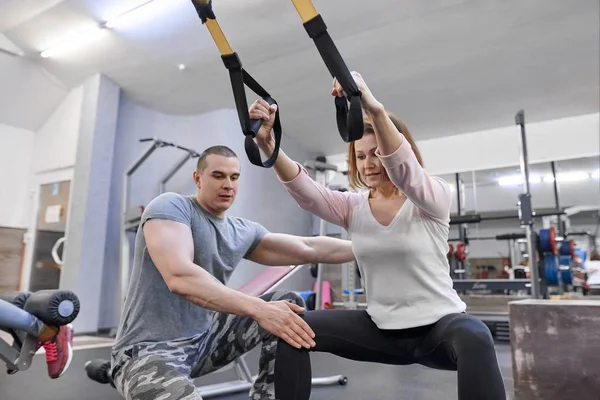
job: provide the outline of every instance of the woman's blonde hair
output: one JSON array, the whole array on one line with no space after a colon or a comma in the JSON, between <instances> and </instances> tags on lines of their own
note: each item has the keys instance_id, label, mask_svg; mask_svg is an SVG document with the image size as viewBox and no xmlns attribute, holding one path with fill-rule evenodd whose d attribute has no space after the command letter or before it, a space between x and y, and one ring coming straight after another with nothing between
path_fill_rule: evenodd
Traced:
<instances>
[{"instance_id":1,"label":"woman's blonde hair","mask_svg":"<svg viewBox=\"0 0 600 400\"><path fill-rule=\"evenodd\" d=\"M350 186L354 189L364 189L369 188L361 178L357 167L355 146L354 142L350 142L348 146L348 156L347 160L348 168L348 175ZM398 117L387 111L388 116L398 131L403 134L404 138L408 141L420 165L423 166L423 160L419 150L409 130L403 122ZM365 121L364 128L364 134L375 134L374 129L371 123Z\"/></svg>"}]
</instances>

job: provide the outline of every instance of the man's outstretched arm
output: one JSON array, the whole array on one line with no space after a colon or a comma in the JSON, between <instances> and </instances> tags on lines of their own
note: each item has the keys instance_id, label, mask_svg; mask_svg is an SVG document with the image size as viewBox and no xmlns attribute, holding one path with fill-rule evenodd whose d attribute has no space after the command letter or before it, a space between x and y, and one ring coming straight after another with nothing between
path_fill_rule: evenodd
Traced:
<instances>
[{"instance_id":1,"label":"man's outstretched arm","mask_svg":"<svg viewBox=\"0 0 600 400\"><path fill-rule=\"evenodd\" d=\"M264 301L258 298L249 296L234 290L224 285L208 272L193 262L194 245L190 228L184 224L169 220L154 219L145 223L143 228L149 254L171 292L178 294L182 296L204 308L244 316L253 316Z\"/></svg>"},{"instance_id":2,"label":"man's outstretched arm","mask_svg":"<svg viewBox=\"0 0 600 400\"><path fill-rule=\"evenodd\" d=\"M308 237L304 237L279 233L269 233L261 239L258 245L248 257L250 260L263 265L274 266L295 265L315 263L329 263L336 264L350 262L354 260L354 255L352 251L351 241L324 236Z\"/></svg>"},{"instance_id":3,"label":"man's outstretched arm","mask_svg":"<svg viewBox=\"0 0 600 400\"><path fill-rule=\"evenodd\" d=\"M297 305L286 301L272 302L267 302L257 297L250 296L230 288L223 284L205 270L193 262L193 240L190 228L184 224L170 220L152 219L144 224L143 230L149 254L171 292L175 293L200 306L215 311L249 317L255 320L262 328L283 339L291 345L297 348L314 346L314 333L302 318L297 315L305 310Z\"/></svg>"}]
</instances>

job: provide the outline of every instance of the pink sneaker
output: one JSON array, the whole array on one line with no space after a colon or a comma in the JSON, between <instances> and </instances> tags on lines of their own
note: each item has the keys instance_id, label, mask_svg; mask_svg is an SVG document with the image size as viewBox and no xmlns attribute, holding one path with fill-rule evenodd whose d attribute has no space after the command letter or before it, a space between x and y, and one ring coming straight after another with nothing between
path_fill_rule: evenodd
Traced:
<instances>
[{"instance_id":1,"label":"pink sneaker","mask_svg":"<svg viewBox=\"0 0 600 400\"><path fill-rule=\"evenodd\" d=\"M52 379L60 378L68 368L73 358L73 350L72 346L73 342L73 330L72 325L61 326L57 335L49 340L41 343L45 350L48 374Z\"/></svg>"}]
</instances>

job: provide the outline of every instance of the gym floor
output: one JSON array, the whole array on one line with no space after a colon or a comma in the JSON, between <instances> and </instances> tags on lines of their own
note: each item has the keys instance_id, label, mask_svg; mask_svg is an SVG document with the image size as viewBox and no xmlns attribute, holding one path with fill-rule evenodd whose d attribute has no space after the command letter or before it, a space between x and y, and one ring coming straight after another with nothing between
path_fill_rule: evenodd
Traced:
<instances>
[{"instance_id":1,"label":"gym floor","mask_svg":"<svg viewBox=\"0 0 600 400\"><path fill-rule=\"evenodd\" d=\"M312 357L313 363L313 373L315 377L343 374L349 378L346 386L339 385L313 388L311 399L318 400L366 399L377 400L396 400L400 398L407 400L449 400L456 399L456 373L429 369L421 366L392 366L354 362L327 354L314 353ZM30 369L12 376L0 372L0 399L7 400L40 399L46 400L119 400L121 396L109 385L101 385L88 379L83 367L86 361L95 358L108 358L110 347L91 348L83 344L80 349L76 349L72 363L68 371L60 379L52 380L47 377L44 354L37 354ZM506 384L508 399L512 399L512 377L510 347L507 343L498 343L496 347L500 365ZM235 379L233 369L215 373L197 380L198 385L212 384ZM255 374L259 350L257 347L247 355L247 362ZM233 395L226 395L212 398L220 400L248 400L247 392Z\"/></svg>"}]
</instances>

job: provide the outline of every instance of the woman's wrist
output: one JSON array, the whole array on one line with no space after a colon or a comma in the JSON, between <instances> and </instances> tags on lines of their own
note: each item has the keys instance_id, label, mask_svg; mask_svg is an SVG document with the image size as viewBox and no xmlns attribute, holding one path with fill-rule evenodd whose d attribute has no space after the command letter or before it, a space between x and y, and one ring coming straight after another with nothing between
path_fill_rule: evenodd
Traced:
<instances>
[{"instance_id":1,"label":"woman's wrist","mask_svg":"<svg viewBox=\"0 0 600 400\"><path fill-rule=\"evenodd\" d=\"M365 110L367 114L372 117L378 117L385 114L386 113L385 108L382 103L379 102L375 100L372 105L369 106L367 110Z\"/></svg>"},{"instance_id":2,"label":"woman's wrist","mask_svg":"<svg viewBox=\"0 0 600 400\"><path fill-rule=\"evenodd\" d=\"M266 140L257 138L256 143L260 150L268 157L273 153L275 146L274 140L271 138Z\"/></svg>"}]
</instances>

